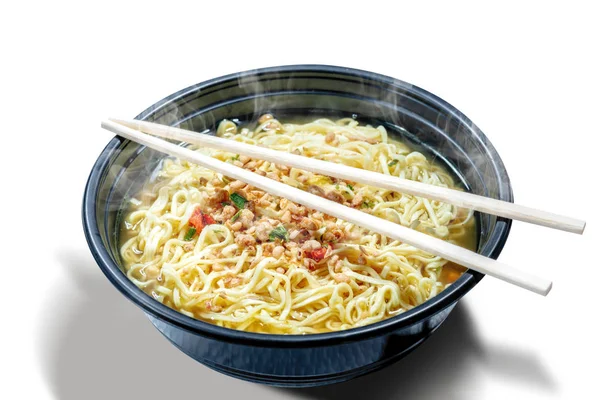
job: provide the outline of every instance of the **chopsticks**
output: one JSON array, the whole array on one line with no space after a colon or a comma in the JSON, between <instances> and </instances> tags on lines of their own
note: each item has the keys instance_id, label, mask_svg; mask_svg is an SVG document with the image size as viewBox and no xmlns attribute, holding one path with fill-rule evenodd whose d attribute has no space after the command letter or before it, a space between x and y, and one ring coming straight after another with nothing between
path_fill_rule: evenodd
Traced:
<instances>
[{"instance_id":1,"label":"chopsticks","mask_svg":"<svg viewBox=\"0 0 600 400\"><path fill-rule=\"evenodd\" d=\"M270 179L236 166L199 153L146 134L116 122L106 120L101 123L102 127L120 136L151 148L193 163L246 183L277 196L282 197L327 214L339 218L393 239L401 241L463 266L497 278L542 295L546 296L552 286L552 282L543 278L536 276L442 240L427 235L395 223L371 215L304 191Z\"/></svg>"},{"instance_id":2,"label":"chopsticks","mask_svg":"<svg viewBox=\"0 0 600 400\"><path fill-rule=\"evenodd\" d=\"M168 139L179 140L189 143L200 145L292 167L316 173L387 189L412 195L440 201L461 207L503 217L579 234L583 233L586 223L584 221L508 202L447 188L427 184L380 173L315 159L226 139L163 125L137 120L110 119L118 123L143 132Z\"/></svg>"}]
</instances>

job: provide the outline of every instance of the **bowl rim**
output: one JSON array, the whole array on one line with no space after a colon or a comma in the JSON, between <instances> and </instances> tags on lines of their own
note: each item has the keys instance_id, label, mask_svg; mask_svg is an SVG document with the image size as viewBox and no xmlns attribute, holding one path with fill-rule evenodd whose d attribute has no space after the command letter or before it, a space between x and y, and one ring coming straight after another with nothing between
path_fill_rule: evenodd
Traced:
<instances>
[{"instance_id":1,"label":"bowl rim","mask_svg":"<svg viewBox=\"0 0 600 400\"><path fill-rule=\"evenodd\" d=\"M95 163L89 176L84 192L82 208L82 219L85 236L89 247L95 260L104 274L118 290L148 314L166 323L207 337L258 346L297 347L328 345L371 338L407 327L419 321L423 321L455 303L479 282L484 275L476 271L468 270L454 283L431 299L408 311L375 323L342 331L301 335L268 334L248 332L222 327L187 316L153 299L130 281L113 260L104 246L96 219L96 200L100 181L106 168L111 165L112 155L130 141L115 136L105 147ZM191 93L204 90L212 86L250 76L277 73L309 72L339 74L370 80L401 89L407 89L434 102L471 129L472 134L484 143L489 156L506 179L505 186L506 190L500 198L507 201L513 202L513 193L506 169L499 155L491 143L479 128L458 109L431 93L419 87L391 77L367 71L339 66L306 64L307 65L289 65L263 68L230 74L215 78L187 87L164 98L140 113L135 119L146 119L169 104ZM504 224L496 225L490 238L491 244L486 256L497 259L505 244L512 225L512 220L504 220Z\"/></svg>"}]
</instances>

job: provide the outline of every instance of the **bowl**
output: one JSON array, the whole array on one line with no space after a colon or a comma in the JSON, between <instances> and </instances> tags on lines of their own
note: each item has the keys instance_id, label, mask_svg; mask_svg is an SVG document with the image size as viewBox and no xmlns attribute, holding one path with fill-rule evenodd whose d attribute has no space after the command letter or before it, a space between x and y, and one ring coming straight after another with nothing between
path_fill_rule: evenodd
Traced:
<instances>
[{"instance_id":1,"label":"bowl","mask_svg":"<svg viewBox=\"0 0 600 400\"><path fill-rule=\"evenodd\" d=\"M141 308L159 331L180 350L208 367L234 377L270 385L294 387L323 385L347 380L379 369L400 359L414 349L439 328L459 300L482 279L482 274L469 270L440 294L414 309L374 324L345 331L310 335L269 335L232 330L188 317L156 301L133 284L122 271L118 245L119 224L124 203L156 168L164 155L116 136L107 145L94 165L85 189L82 215L85 235L93 256L104 274L123 295ZM513 200L509 178L499 155L484 134L460 111L431 93L405 82L371 72L332 66L300 65L267 68L233 74L207 81L174 93L145 110L136 118L202 132L214 129L221 119L253 119L265 112L271 112L283 119L285 115L345 117L352 116L360 121L384 125L391 136L409 143L448 167L470 192L507 201ZM478 214L478 252L493 259L498 257L510 232L511 220Z\"/></svg>"}]
</instances>

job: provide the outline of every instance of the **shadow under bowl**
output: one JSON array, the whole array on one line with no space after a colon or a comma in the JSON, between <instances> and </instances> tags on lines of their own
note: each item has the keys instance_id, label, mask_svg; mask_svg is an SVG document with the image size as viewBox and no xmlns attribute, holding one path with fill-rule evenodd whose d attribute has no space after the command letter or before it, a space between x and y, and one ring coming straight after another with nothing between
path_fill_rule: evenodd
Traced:
<instances>
[{"instance_id":1,"label":"shadow under bowl","mask_svg":"<svg viewBox=\"0 0 600 400\"><path fill-rule=\"evenodd\" d=\"M311 335L272 335L243 332L220 327L188 317L156 301L133 284L122 272L118 238L120 218L124 203L132 193L136 193L165 155L116 136L108 143L92 169L84 194L82 215L85 234L93 256L103 272L116 288L145 312L158 330L184 353L215 370L249 381L288 387L314 386L344 381L381 368L398 360L418 346L442 324L458 301L483 277L480 273L468 270L454 283L437 296L412 310L374 324L345 331ZM485 136L470 120L454 107L427 91L396 79L369 72L333 66L301 65L268 68L229 75L198 84L171 95L147 109L136 118L201 132L214 131L221 119L253 120L267 111L283 119L285 115L309 117L353 117L363 122L385 126L390 136L408 143L448 168L470 192L507 201L513 200L509 178L499 155ZM478 215L479 236L477 252L493 259L498 257L510 231L510 220L488 215Z\"/></svg>"}]
</instances>

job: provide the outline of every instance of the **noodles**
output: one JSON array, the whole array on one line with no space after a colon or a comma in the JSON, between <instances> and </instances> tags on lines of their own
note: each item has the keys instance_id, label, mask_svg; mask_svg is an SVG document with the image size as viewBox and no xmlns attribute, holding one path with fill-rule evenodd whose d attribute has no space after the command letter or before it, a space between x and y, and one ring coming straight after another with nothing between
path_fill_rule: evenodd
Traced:
<instances>
[{"instance_id":1,"label":"noodles","mask_svg":"<svg viewBox=\"0 0 600 400\"><path fill-rule=\"evenodd\" d=\"M344 330L376 322L415 307L433 297L458 278L464 269L418 249L262 191L185 161L168 158L163 161L159 174L134 198L123 222L121 254L125 271L134 283L158 301L189 316L228 328L265 333L302 334ZM255 129L241 128L227 119L219 124L217 134L226 138L446 187L455 187L452 177L440 167L430 162L424 155L388 138L385 128L360 125L350 117L336 121L320 119L304 124L284 124L267 114L260 118ZM475 247L475 220L471 212L443 203L333 178L221 151L196 149L219 159L312 193L468 248Z\"/></svg>"}]
</instances>

